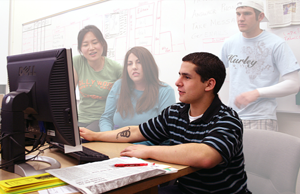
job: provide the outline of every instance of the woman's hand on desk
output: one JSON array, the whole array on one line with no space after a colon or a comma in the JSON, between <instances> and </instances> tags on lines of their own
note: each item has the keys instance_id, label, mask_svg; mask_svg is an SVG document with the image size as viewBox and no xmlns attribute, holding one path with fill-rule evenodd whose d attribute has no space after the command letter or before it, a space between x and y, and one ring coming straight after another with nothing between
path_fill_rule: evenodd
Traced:
<instances>
[{"instance_id":1,"label":"woman's hand on desk","mask_svg":"<svg viewBox=\"0 0 300 194\"><path fill-rule=\"evenodd\" d=\"M79 128L80 132L80 136L85 139L89 141L95 141L95 139L94 139L96 136L96 132L95 132L83 127L81 127Z\"/></svg>"}]
</instances>

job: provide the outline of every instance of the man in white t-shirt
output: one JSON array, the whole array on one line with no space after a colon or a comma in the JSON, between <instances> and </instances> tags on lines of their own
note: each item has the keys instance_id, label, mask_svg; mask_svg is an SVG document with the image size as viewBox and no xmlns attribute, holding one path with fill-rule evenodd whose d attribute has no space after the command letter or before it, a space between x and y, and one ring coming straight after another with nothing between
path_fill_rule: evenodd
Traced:
<instances>
[{"instance_id":1,"label":"man in white t-shirt","mask_svg":"<svg viewBox=\"0 0 300 194\"><path fill-rule=\"evenodd\" d=\"M237 2L236 14L238 27L240 32L226 40L223 46L221 54L221 58L227 68L229 66L230 76L229 106L236 110L243 121L244 129L255 129L278 130L276 111L276 97L281 97L298 92L300 87L298 72L300 67L291 49L283 39L267 31L260 29L260 22L266 22L269 20L265 17L263 2L258 0L248 1L241 0ZM280 75L283 81L279 82Z\"/></svg>"}]
</instances>

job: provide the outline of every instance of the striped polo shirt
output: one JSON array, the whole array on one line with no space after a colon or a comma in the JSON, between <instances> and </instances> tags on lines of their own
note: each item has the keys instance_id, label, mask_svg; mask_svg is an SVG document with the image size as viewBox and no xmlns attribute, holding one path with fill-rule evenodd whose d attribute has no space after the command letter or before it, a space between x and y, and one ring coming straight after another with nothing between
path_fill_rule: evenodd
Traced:
<instances>
[{"instance_id":1,"label":"striped polo shirt","mask_svg":"<svg viewBox=\"0 0 300 194\"><path fill-rule=\"evenodd\" d=\"M220 193L225 194L229 193L242 194L247 191L247 177L244 168L243 141L243 132L242 123L235 111L223 104L217 95L210 106L205 112L202 117L192 122L189 121L189 114L190 105L183 103L177 103L163 110L160 115L147 121L139 126L140 130L144 137L155 144L158 144L169 138L172 145L187 143L203 143L212 147L218 151L223 158L222 162L216 166L210 169L202 169L178 179L179 187L183 193L195 193L199 194L206 193Z\"/></svg>"}]
</instances>

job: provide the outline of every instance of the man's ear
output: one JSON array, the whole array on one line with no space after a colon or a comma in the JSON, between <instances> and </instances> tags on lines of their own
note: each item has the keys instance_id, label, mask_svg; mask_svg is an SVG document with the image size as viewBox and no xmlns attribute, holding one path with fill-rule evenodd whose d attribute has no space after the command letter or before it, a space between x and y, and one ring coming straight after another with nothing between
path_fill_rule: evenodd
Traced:
<instances>
[{"instance_id":1,"label":"man's ear","mask_svg":"<svg viewBox=\"0 0 300 194\"><path fill-rule=\"evenodd\" d=\"M260 22L264 19L265 15L265 14L261 12L258 17L259 22Z\"/></svg>"},{"instance_id":2,"label":"man's ear","mask_svg":"<svg viewBox=\"0 0 300 194\"><path fill-rule=\"evenodd\" d=\"M206 81L206 86L205 91L212 91L214 88L216 84L216 80L214 78L210 78L210 79Z\"/></svg>"}]
</instances>

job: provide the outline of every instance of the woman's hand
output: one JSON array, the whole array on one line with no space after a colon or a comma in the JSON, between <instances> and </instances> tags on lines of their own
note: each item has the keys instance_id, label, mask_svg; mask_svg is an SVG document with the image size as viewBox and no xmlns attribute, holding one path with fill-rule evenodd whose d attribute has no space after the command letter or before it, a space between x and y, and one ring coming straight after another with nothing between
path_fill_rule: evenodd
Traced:
<instances>
[{"instance_id":1,"label":"woman's hand","mask_svg":"<svg viewBox=\"0 0 300 194\"><path fill-rule=\"evenodd\" d=\"M80 132L80 136L85 139L89 141L95 141L95 139L97 132L95 132L83 127L81 127L79 128Z\"/></svg>"}]
</instances>

